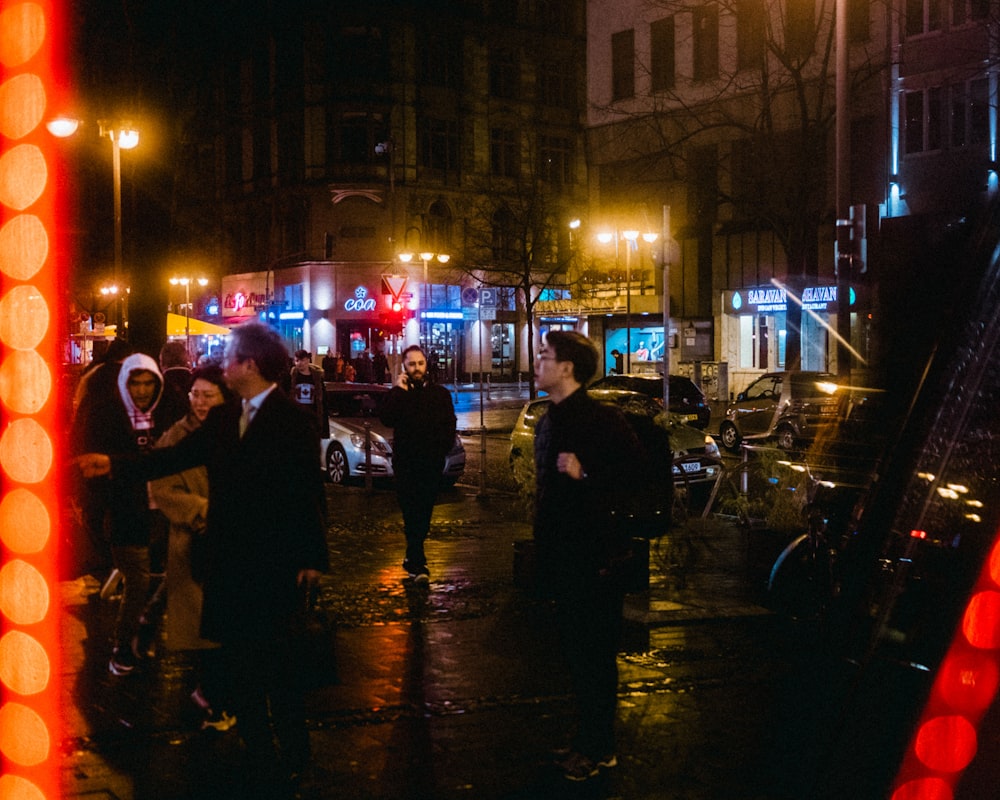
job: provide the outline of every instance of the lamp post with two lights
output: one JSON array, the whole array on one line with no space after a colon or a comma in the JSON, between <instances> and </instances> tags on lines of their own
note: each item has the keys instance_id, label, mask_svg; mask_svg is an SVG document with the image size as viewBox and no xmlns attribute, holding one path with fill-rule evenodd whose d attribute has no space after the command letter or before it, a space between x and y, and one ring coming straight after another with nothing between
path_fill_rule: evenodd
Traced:
<instances>
[{"instance_id":1,"label":"lamp post with two lights","mask_svg":"<svg viewBox=\"0 0 1000 800\"><path fill-rule=\"evenodd\" d=\"M428 280L428 265L432 260L444 265L450 260L450 255L445 253L437 253L426 251L415 253L406 251L398 254L399 260L404 263L410 263L415 256L420 258L423 264L422 287L420 307L420 343L426 350L430 345L426 317L426 313L430 306L430 288Z\"/></svg>"},{"instance_id":2,"label":"lamp post with two lights","mask_svg":"<svg viewBox=\"0 0 1000 800\"><path fill-rule=\"evenodd\" d=\"M204 287L208 285L208 279L203 277L194 278L187 276L174 277L169 278L170 284L175 286L179 285L184 287L185 295L185 326L186 348L189 360L192 355L191 347L190 320L191 303L190 300L190 290L191 284L196 282L199 286Z\"/></svg>"},{"instance_id":3,"label":"lamp post with two lights","mask_svg":"<svg viewBox=\"0 0 1000 800\"><path fill-rule=\"evenodd\" d=\"M631 372L631 356L632 352L631 331L631 296L632 292L631 259L631 250L637 249L639 238L652 245L660 235L654 232L641 232L635 229L620 230L616 228L613 233L608 231L601 232L597 234L598 241L603 244L608 244L614 241L615 247L615 260L616 268L620 267L619 246L619 241L624 238L627 242L626 249L626 372Z\"/></svg>"},{"instance_id":4,"label":"lamp post with two lights","mask_svg":"<svg viewBox=\"0 0 1000 800\"><path fill-rule=\"evenodd\" d=\"M123 261L122 242L121 158L121 150L131 150L139 144L139 133L128 121L112 122L105 120L97 120L100 137L108 139L112 146L113 191L114 215L114 250L113 283L117 286L122 281L122 265ZM63 139L74 135L82 123L81 120L66 116L59 116L46 123L47 130L53 135ZM128 323L123 307L126 291L118 295L119 303L116 316L118 335L123 336Z\"/></svg>"}]
</instances>

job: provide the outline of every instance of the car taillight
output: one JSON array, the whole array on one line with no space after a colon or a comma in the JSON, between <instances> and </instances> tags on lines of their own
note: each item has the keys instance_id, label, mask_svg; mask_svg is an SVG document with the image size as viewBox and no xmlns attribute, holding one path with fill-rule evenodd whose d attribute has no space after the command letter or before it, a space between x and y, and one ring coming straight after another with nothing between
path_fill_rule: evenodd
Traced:
<instances>
[{"instance_id":1,"label":"car taillight","mask_svg":"<svg viewBox=\"0 0 1000 800\"><path fill-rule=\"evenodd\" d=\"M938 670L928 699L897 776L891 800L935 800L952 797L963 771L970 765L978 752L978 728L983 716L993 703L1000 685L1000 539L996 539L971 596L951 645ZM911 536L918 539L926 537L925 531L912 531Z\"/></svg>"}]
</instances>

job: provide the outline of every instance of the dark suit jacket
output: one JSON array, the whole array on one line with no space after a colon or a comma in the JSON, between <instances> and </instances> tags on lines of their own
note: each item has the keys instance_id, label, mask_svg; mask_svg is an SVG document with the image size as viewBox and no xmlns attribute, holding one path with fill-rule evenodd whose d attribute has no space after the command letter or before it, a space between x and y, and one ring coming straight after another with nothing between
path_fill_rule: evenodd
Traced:
<instances>
[{"instance_id":1,"label":"dark suit jacket","mask_svg":"<svg viewBox=\"0 0 1000 800\"><path fill-rule=\"evenodd\" d=\"M173 447L154 451L137 462L113 463L113 469L135 467L146 478L168 475L199 464L207 465L209 481L209 502L207 522L207 567L205 575L202 635L215 641L270 640L287 633L288 623L303 597L295 582L300 569L328 570L328 555L325 536L325 498L319 459L319 441L312 418L276 388L267 396L241 440L238 432L240 409L236 404L214 407L201 427Z\"/></svg>"}]
</instances>

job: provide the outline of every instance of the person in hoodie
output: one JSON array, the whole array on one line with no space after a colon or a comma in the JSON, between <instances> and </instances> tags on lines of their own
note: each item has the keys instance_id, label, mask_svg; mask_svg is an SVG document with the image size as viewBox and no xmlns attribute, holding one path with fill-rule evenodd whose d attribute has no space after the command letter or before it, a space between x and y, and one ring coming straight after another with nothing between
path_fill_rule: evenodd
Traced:
<instances>
[{"instance_id":1,"label":"person in hoodie","mask_svg":"<svg viewBox=\"0 0 1000 800\"><path fill-rule=\"evenodd\" d=\"M150 593L151 568L150 545L154 531L161 526L162 515L151 506L147 483L125 474L89 479L106 482L101 492L108 500L107 514L113 564L125 581L115 625L113 650L109 662L109 671L116 676L128 675L135 669L137 657L141 654L140 625ZM163 379L156 361L148 355L137 353L124 358L118 375L117 396L92 410L90 422L81 432L83 452L140 453L151 449L164 427L157 414L157 407L163 391Z\"/></svg>"}]
</instances>

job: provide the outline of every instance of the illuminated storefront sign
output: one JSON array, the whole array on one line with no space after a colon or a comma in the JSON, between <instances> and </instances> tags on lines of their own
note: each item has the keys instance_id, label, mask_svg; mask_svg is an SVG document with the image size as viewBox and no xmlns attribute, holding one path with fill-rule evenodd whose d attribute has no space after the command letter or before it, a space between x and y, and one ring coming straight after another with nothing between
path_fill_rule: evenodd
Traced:
<instances>
[{"instance_id":1,"label":"illuminated storefront sign","mask_svg":"<svg viewBox=\"0 0 1000 800\"><path fill-rule=\"evenodd\" d=\"M354 296L344 301L343 307L345 311L352 312L373 312L376 308L376 300L370 296L367 288L363 286L358 286L354 291Z\"/></svg>"},{"instance_id":2,"label":"illuminated storefront sign","mask_svg":"<svg viewBox=\"0 0 1000 800\"><path fill-rule=\"evenodd\" d=\"M464 315L462 311L428 311L420 313L420 318L427 320L460 321L464 319Z\"/></svg>"},{"instance_id":3,"label":"illuminated storefront sign","mask_svg":"<svg viewBox=\"0 0 1000 800\"><path fill-rule=\"evenodd\" d=\"M744 292L733 292L728 305L728 310L733 312L754 313L771 313L787 311L787 293L785 289L772 286L748 289ZM806 287L803 291L801 304L803 309L824 312L829 311L829 305L837 303L837 287L833 285L825 286ZM856 298L853 287L850 293L850 301L853 306Z\"/></svg>"}]
</instances>

